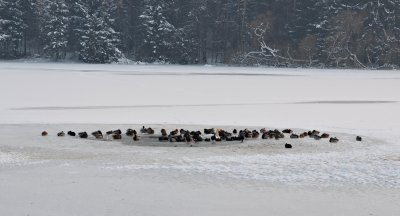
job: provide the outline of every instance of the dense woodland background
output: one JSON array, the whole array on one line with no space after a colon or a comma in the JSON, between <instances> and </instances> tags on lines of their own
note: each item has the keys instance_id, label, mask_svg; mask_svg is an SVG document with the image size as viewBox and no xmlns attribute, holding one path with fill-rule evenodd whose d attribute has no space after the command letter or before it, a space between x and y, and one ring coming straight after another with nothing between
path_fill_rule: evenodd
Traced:
<instances>
[{"instance_id":1,"label":"dense woodland background","mask_svg":"<svg viewBox=\"0 0 400 216\"><path fill-rule=\"evenodd\" d=\"M265 65L285 67L335 67L358 68L397 68L400 64L400 0L208 0L0 0L0 59L12 59L34 57L48 58L57 61L68 59L78 60L88 63L108 63L126 59L135 61L189 64L216 64Z\"/></svg>"}]
</instances>

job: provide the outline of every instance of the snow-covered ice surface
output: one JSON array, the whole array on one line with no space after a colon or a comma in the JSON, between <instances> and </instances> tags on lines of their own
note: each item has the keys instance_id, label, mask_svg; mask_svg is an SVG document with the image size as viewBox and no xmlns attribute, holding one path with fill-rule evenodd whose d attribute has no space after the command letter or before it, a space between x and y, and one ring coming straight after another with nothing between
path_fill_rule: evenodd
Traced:
<instances>
[{"instance_id":1,"label":"snow-covered ice surface","mask_svg":"<svg viewBox=\"0 0 400 216\"><path fill-rule=\"evenodd\" d=\"M0 70L0 215L399 215L400 208L400 73L395 71L320 70L217 67L142 65L97 65L32 63L26 64L1 62ZM107 141L85 140L69 137L58 138L55 134L62 130L87 131L135 128L139 129L142 125L152 126L158 133L161 128L173 129L178 128L201 129L214 126L230 129L293 128L295 132L317 129L338 137L340 142L332 145L326 140L317 141L309 139L272 141L253 140L225 145L196 144L194 148L186 147L165 147L148 138L136 143L126 138L120 141ZM295 147L289 151L282 147L288 141ZM355 142L356 135L364 136L363 142ZM44 129L50 133L48 137L39 136Z\"/></svg>"}]
</instances>

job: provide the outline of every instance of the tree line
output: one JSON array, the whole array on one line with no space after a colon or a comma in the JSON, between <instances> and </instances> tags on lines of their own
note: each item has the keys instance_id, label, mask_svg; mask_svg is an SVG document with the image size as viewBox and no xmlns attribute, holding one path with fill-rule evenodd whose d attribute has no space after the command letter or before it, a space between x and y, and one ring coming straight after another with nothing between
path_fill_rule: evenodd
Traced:
<instances>
[{"instance_id":1,"label":"tree line","mask_svg":"<svg viewBox=\"0 0 400 216\"><path fill-rule=\"evenodd\" d=\"M124 58L136 61L182 64L220 64L265 65L284 67L326 67L371 68L400 67L400 0L318 0L310 1L288 0L100 0L0 0L0 59L13 59L39 56L57 61L65 59L74 59L89 63L110 63Z\"/></svg>"}]
</instances>

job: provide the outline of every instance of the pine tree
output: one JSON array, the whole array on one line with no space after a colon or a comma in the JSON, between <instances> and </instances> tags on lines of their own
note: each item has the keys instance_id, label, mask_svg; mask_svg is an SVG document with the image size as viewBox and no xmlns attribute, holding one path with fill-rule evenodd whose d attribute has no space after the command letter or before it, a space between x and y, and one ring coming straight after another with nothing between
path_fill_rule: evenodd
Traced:
<instances>
[{"instance_id":1,"label":"pine tree","mask_svg":"<svg viewBox=\"0 0 400 216\"><path fill-rule=\"evenodd\" d=\"M117 4L111 15L115 21L111 27L116 31L120 33L120 35L122 51L130 57L134 57L134 51L135 29L137 17L136 6L133 1L129 0L121 0L119 4Z\"/></svg>"},{"instance_id":2,"label":"pine tree","mask_svg":"<svg viewBox=\"0 0 400 216\"><path fill-rule=\"evenodd\" d=\"M118 37L119 35L112 27L113 20L110 18L111 10L114 9L112 2L108 2L100 0L88 0L82 1L81 10L82 13L80 18L83 22L82 28L76 30L79 42L79 59L87 63L107 63L116 62L122 55L121 51L116 47L119 45L120 41Z\"/></svg>"},{"instance_id":3,"label":"pine tree","mask_svg":"<svg viewBox=\"0 0 400 216\"><path fill-rule=\"evenodd\" d=\"M24 55L22 56L27 56L31 54L33 46L34 47L38 45L36 44L39 44L40 33L40 29L39 24L40 24L38 6L37 0L20 0L20 6L23 13L23 14L22 18L24 23L26 24L26 28L24 29L23 38L23 50Z\"/></svg>"},{"instance_id":4,"label":"pine tree","mask_svg":"<svg viewBox=\"0 0 400 216\"><path fill-rule=\"evenodd\" d=\"M0 56L4 58L14 58L19 57L21 53L20 53L19 49L22 41L24 30L27 26L23 21L23 13L20 6L20 0L0 0Z\"/></svg>"},{"instance_id":5,"label":"pine tree","mask_svg":"<svg viewBox=\"0 0 400 216\"><path fill-rule=\"evenodd\" d=\"M143 44L140 49L142 54L147 57L144 59L151 62L158 61L165 62L169 62L174 59L172 58L174 49L180 49L183 44L179 39L179 33L177 29L167 20L166 15L166 8L167 6L164 0L145 0L145 3L142 14L139 17L142 23L139 30L141 32L141 36Z\"/></svg>"},{"instance_id":6,"label":"pine tree","mask_svg":"<svg viewBox=\"0 0 400 216\"><path fill-rule=\"evenodd\" d=\"M43 19L42 34L43 41L44 45L44 53L55 60L63 59L66 55L67 41L68 15L69 12L64 0L47 0L45 10L42 19Z\"/></svg>"},{"instance_id":7,"label":"pine tree","mask_svg":"<svg viewBox=\"0 0 400 216\"><path fill-rule=\"evenodd\" d=\"M198 10L198 0L174 0L166 9L165 13L168 20L176 29L174 37L175 42L170 54L172 57L173 62L184 64L190 63L191 64L200 62L198 60L199 48L200 40L198 30L199 23L197 18L196 10Z\"/></svg>"},{"instance_id":8,"label":"pine tree","mask_svg":"<svg viewBox=\"0 0 400 216\"><path fill-rule=\"evenodd\" d=\"M65 0L67 6L69 11L68 17L69 17L68 21L67 30L67 42L68 40L67 52L74 55L73 57L77 59L79 55L81 34L87 17L88 10L85 1L87 0Z\"/></svg>"},{"instance_id":9,"label":"pine tree","mask_svg":"<svg viewBox=\"0 0 400 216\"><path fill-rule=\"evenodd\" d=\"M289 33L292 39L295 43L299 43L302 39L308 35L312 35L315 34L316 28L315 23L318 23L317 19L319 18L318 10L315 6L315 1L294 1L293 5L289 5L293 7L294 15L294 19L292 19L290 24L288 28Z\"/></svg>"}]
</instances>

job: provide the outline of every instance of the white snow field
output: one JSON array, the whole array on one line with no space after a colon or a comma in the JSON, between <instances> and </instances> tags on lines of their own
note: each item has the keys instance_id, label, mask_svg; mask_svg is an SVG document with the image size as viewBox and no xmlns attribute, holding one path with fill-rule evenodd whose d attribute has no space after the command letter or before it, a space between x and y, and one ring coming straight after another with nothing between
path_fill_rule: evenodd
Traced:
<instances>
[{"instance_id":1,"label":"white snow field","mask_svg":"<svg viewBox=\"0 0 400 216\"><path fill-rule=\"evenodd\" d=\"M400 215L400 71L288 69L155 65L100 65L0 62L0 215L50 215L183 215L305 215ZM138 130L143 125L150 126L158 133L162 127L169 130L177 128L198 129L217 127L231 129L292 128L296 133L316 129L340 138L339 143L331 144L326 140L315 141L309 138L297 140L247 140L243 143L196 144L191 148L184 144L176 148L167 143L160 143L143 135L143 140L135 143L126 137L120 141L97 141L92 138L85 140L73 137L57 137L56 132L73 130L73 132L132 128ZM283 149L286 142L293 144L294 149ZM363 142L355 142L356 135L363 136ZM40 135L43 130L50 132L46 138Z\"/></svg>"}]
</instances>

